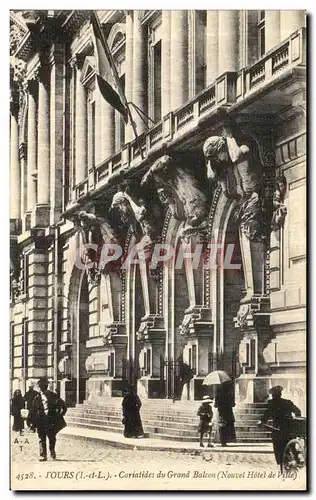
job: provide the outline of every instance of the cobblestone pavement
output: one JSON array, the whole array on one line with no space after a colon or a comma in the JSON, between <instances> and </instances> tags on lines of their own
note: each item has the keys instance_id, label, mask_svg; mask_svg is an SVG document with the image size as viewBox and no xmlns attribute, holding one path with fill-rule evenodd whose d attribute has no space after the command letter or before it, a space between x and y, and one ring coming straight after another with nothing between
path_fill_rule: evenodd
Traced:
<instances>
[{"instance_id":1,"label":"cobblestone pavement","mask_svg":"<svg viewBox=\"0 0 316 500\"><path fill-rule=\"evenodd\" d=\"M85 440L81 438L64 436L60 435L57 439L56 451L58 456L58 461L76 462L80 461L87 462L99 462L110 464L127 464L134 463L138 465L146 465L149 461L152 465L164 463L168 460L175 463L200 466L208 462L216 463L226 465L233 465L237 463L242 463L256 467L268 467L275 468L274 459L271 454L264 454L257 456L253 453L229 453L221 452L212 453L212 450L199 450L185 453L181 451L155 451L124 449L119 449L109 445L94 441ZM38 441L37 434L25 431L24 436L20 436L16 433L12 433L12 440L11 455L13 463L33 463L38 461Z\"/></svg>"},{"instance_id":2,"label":"cobblestone pavement","mask_svg":"<svg viewBox=\"0 0 316 500\"><path fill-rule=\"evenodd\" d=\"M86 490L176 490L180 491L193 490L206 490L210 491L223 490L305 490L305 475L286 477L280 476L271 454L262 454L258 457L255 453L239 452L213 452L209 449L192 451L149 451L137 448L137 441L134 449L116 448L107 444L82 438L59 435L57 441L57 460L53 461L49 458L47 462L41 463L38 459L38 439L36 434L26 431L23 437L13 432L12 439L11 489L16 490Z\"/></svg>"}]
</instances>

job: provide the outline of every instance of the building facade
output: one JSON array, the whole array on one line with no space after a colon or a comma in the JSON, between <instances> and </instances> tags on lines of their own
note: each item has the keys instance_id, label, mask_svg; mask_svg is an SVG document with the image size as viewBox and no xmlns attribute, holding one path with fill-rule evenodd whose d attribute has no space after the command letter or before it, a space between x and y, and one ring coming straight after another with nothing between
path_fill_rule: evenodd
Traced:
<instances>
[{"instance_id":1,"label":"building facade","mask_svg":"<svg viewBox=\"0 0 316 500\"><path fill-rule=\"evenodd\" d=\"M203 377L214 368L224 368L235 378L237 401L263 402L270 386L281 383L287 396L304 409L306 368L306 201L306 44L305 11L98 11L98 15L124 90L138 135L103 98L96 83L95 57L88 11L16 11L10 13L11 94L10 217L11 279L11 387L25 389L29 381L47 375L69 404L121 395L127 383L134 382L142 399L180 397L179 360L185 361L193 370L189 399L201 398ZM102 262L103 248L121 247L122 257ZM128 257L135 244L146 260Z\"/></svg>"}]
</instances>

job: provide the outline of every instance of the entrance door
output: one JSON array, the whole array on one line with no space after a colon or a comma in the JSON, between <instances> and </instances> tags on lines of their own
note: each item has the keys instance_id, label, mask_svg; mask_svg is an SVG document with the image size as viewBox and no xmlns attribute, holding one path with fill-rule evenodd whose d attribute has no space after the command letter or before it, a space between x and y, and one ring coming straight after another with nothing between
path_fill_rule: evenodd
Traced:
<instances>
[{"instance_id":1,"label":"entrance door","mask_svg":"<svg viewBox=\"0 0 316 500\"><path fill-rule=\"evenodd\" d=\"M76 366L75 370L76 376L76 403L82 403L86 397L86 386L87 374L85 366L85 363L89 353L86 347L86 342L89 337L89 300L88 283L86 273L83 271L80 281L80 286L78 299L77 312L76 335L76 343L75 350Z\"/></svg>"}]
</instances>

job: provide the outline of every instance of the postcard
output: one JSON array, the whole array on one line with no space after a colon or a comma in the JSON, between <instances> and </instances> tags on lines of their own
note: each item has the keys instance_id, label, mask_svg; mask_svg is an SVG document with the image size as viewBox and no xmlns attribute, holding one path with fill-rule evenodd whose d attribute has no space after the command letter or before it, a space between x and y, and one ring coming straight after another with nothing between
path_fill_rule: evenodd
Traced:
<instances>
[{"instance_id":1,"label":"postcard","mask_svg":"<svg viewBox=\"0 0 316 500\"><path fill-rule=\"evenodd\" d=\"M299 10L11 10L10 15L10 368L11 490L178 490L183 491L306 490L306 11Z\"/></svg>"}]
</instances>

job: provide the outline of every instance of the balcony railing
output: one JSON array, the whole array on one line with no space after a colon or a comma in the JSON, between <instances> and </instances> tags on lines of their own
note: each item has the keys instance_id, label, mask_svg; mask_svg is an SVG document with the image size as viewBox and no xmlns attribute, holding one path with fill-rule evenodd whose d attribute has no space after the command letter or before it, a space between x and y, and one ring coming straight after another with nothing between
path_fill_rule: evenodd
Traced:
<instances>
[{"instance_id":1,"label":"balcony railing","mask_svg":"<svg viewBox=\"0 0 316 500\"><path fill-rule=\"evenodd\" d=\"M215 82L196 96L189 102L167 115L158 123L153 126L146 134L142 134L139 139L125 145L122 150L96 167L95 184L94 188L105 183L112 175L122 169L130 166L134 167L141 163L142 159L153 153L158 152L166 141L170 144L175 144L181 139L195 129L201 120L205 120L213 115L220 106L228 107L243 100L293 67L305 65L306 40L305 29L303 28L294 33L254 64L237 72L227 72L218 77ZM91 187L86 179L76 187L76 193L77 199L83 197Z\"/></svg>"}]
</instances>

